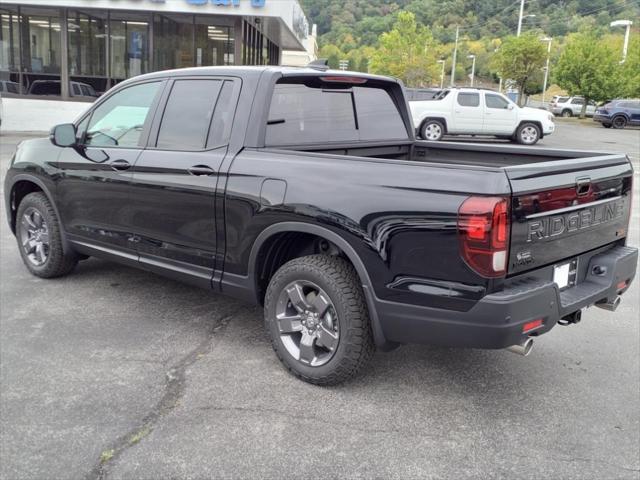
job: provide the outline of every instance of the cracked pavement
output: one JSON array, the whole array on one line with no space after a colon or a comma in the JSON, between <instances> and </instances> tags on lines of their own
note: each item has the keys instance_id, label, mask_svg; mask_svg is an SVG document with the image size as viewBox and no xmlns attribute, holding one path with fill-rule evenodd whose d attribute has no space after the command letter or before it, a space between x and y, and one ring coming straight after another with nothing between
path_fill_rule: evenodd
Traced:
<instances>
[{"instance_id":1,"label":"cracked pavement","mask_svg":"<svg viewBox=\"0 0 640 480\"><path fill-rule=\"evenodd\" d=\"M263 330L261 309L147 273L95 259L82 262L73 275L48 281L31 277L23 267L2 210L0 225L0 478L4 479L325 478L485 478L640 479L640 343L638 278L615 314L589 308L578 326L559 327L537 340L532 354L527 359L502 351L460 350L408 345L390 353L377 353L366 373L341 387L321 388L305 384L286 373L274 355ZM612 131L563 121L542 146L626 150L639 172L640 131ZM18 136L0 135L2 179ZM639 245L638 224L640 209L636 199L631 232L633 245ZM635 199L639 198L640 177L635 173Z\"/></svg>"}]
</instances>

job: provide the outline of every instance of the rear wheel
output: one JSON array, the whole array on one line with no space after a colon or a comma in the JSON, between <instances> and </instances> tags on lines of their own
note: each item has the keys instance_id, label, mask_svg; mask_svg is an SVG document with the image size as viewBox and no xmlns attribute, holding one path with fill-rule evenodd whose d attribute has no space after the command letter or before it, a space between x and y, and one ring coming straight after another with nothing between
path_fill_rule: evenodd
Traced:
<instances>
[{"instance_id":1,"label":"rear wheel","mask_svg":"<svg viewBox=\"0 0 640 480\"><path fill-rule=\"evenodd\" d=\"M516 141L521 144L528 145L533 145L539 141L540 135L540 129L536 124L532 123L523 123L518 129L516 133Z\"/></svg>"},{"instance_id":2,"label":"rear wheel","mask_svg":"<svg viewBox=\"0 0 640 480\"><path fill-rule=\"evenodd\" d=\"M437 120L428 120L423 123L420 133L421 136L424 140L437 141L441 140L444 134L445 129L443 123Z\"/></svg>"},{"instance_id":3,"label":"rear wheel","mask_svg":"<svg viewBox=\"0 0 640 480\"><path fill-rule=\"evenodd\" d=\"M64 275L72 271L78 262L78 257L72 253L64 253L59 221L50 202L43 192L35 192L26 195L19 205L16 218L16 236L21 256L26 267L34 275L44 278L51 278Z\"/></svg>"},{"instance_id":4,"label":"rear wheel","mask_svg":"<svg viewBox=\"0 0 640 480\"><path fill-rule=\"evenodd\" d=\"M340 383L352 377L367 363L374 351L373 339L366 305L361 285L354 269L347 261L339 257L326 255L313 255L292 260L279 269L270 281L265 298L265 322L275 353L287 369L302 380L319 385L331 385Z\"/></svg>"},{"instance_id":5,"label":"rear wheel","mask_svg":"<svg viewBox=\"0 0 640 480\"><path fill-rule=\"evenodd\" d=\"M573 116L573 112L569 109L564 109L561 114L561 116L566 118L571 117Z\"/></svg>"},{"instance_id":6,"label":"rear wheel","mask_svg":"<svg viewBox=\"0 0 640 480\"><path fill-rule=\"evenodd\" d=\"M627 124L627 119L623 116L620 115L613 118L612 122L613 128L618 129L624 129Z\"/></svg>"}]
</instances>

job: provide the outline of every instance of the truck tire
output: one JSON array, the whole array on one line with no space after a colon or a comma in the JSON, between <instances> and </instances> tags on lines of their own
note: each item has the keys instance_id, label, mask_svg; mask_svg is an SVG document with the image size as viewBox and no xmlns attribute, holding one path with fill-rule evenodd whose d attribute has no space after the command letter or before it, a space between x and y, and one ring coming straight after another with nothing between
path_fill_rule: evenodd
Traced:
<instances>
[{"instance_id":1,"label":"truck tire","mask_svg":"<svg viewBox=\"0 0 640 480\"><path fill-rule=\"evenodd\" d=\"M574 116L572 110L568 109L565 109L561 112L561 116L567 118Z\"/></svg>"},{"instance_id":2,"label":"truck tire","mask_svg":"<svg viewBox=\"0 0 640 480\"><path fill-rule=\"evenodd\" d=\"M421 139L432 141L437 141L441 140L445 132L445 128L442 122L438 120L426 120L422 125L420 132Z\"/></svg>"},{"instance_id":3,"label":"truck tire","mask_svg":"<svg viewBox=\"0 0 640 480\"><path fill-rule=\"evenodd\" d=\"M46 195L41 192L34 192L25 196L18 206L16 221L16 236L18 247L24 263L27 268L33 275L43 278L52 278L66 275L74 269L78 261L78 257L73 253L64 253L59 221L55 211Z\"/></svg>"},{"instance_id":4,"label":"truck tire","mask_svg":"<svg viewBox=\"0 0 640 480\"><path fill-rule=\"evenodd\" d=\"M336 385L354 376L370 359L375 350L367 307L359 278L352 265L342 258L328 255L311 255L289 261L275 273L268 286L264 303L265 325L277 357L292 374L307 382L318 385Z\"/></svg>"},{"instance_id":5,"label":"truck tire","mask_svg":"<svg viewBox=\"0 0 640 480\"><path fill-rule=\"evenodd\" d=\"M516 141L521 144L526 145L533 145L537 143L540 138L540 129L535 123L525 122L519 126L516 132Z\"/></svg>"},{"instance_id":6,"label":"truck tire","mask_svg":"<svg viewBox=\"0 0 640 480\"><path fill-rule=\"evenodd\" d=\"M612 124L608 123L602 123L602 126L605 128L611 128L612 126Z\"/></svg>"},{"instance_id":7,"label":"truck tire","mask_svg":"<svg viewBox=\"0 0 640 480\"><path fill-rule=\"evenodd\" d=\"M624 129L627 124L627 118L621 115L617 115L619 116L615 116L612 120L612 124L613 128L618 129Z\"/></svg>"}]
</instances>

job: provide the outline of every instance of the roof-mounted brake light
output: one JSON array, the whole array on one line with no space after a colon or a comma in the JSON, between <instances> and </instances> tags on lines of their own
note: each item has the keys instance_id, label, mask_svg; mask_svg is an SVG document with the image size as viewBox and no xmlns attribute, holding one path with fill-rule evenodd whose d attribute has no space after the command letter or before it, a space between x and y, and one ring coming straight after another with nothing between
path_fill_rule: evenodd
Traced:
<instances>
[{"instance_id":1,"label":"roof-mounted brake light","mask_svg":"<svg viewBox=\"0 0 640 480\"><path fill-rule=\"evenodd\" d=\"M319 78L324 82L334 83L359 84L363 84L367 82L366 78L346 76L323 76Z\"/></svg>"}]
</instances>

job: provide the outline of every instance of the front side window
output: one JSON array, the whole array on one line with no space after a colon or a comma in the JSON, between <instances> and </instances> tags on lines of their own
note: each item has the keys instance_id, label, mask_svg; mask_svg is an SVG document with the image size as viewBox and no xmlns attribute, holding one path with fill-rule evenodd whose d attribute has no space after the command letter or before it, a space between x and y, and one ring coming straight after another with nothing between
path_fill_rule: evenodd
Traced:
<instances>
[{"instance_id":1,"label":"front side window","mask_svg":"<svg viewBox=\"0 0 640 480\"><path fill-rule=\"evenodd\" d=\"M480 98L479 93L466 92L462 92L458 94L457 102L460 106L471 107L478 107L480 103Z\"/></svg>"},{"instance_id":2,"label":"front side window","mask_svg":"<svg viewBox=\"0 0 640 480\"><path fill-rule=\"evenodd\" d=\"M114 94L96 108L91 117L85 138L85 145L108 147L138 147L144 125L148 118L150 109L160 90L161 82L151 82L128 87Z\"/></svg>"},{"instance_id":3,"label":"front side window","mask_svg":"<svg viewBox=\"0 0 640 480\"><path fill-rule=\"evenodd\" d=\"M501 96L493 94L486 94L485 97L486 105L488 108L501 109L508 109L509 105L509 102Z\"/></svg>"},{"instance_id":4,"label":"front side window","mask_svg":"<svg viewBox=\"0 0 640 480\"><path fill-rule=\"evenodd\" d=\"M207 142L207 138L213 114L223 82L220 80L204 79L175 80L165 108L159 132L156 146L163 149L186 150L203 150Z\"/></svg>"},{"instance_id":5,"label":"front side window","mask_svg":"<svg viewBox=\"0 0 640 480\"><path fill-rule=\"evenodd\" d=\"M270 146L309 144L324 144L334 142L351 142L390 139L406 140L408 136L401 115L387 91L381 88L361 87L360 86L336 89L327 89L320 86L295 83L281 83L276 85L273 95L268 118L265 143Z\"/></svg>"}]
</instances>

